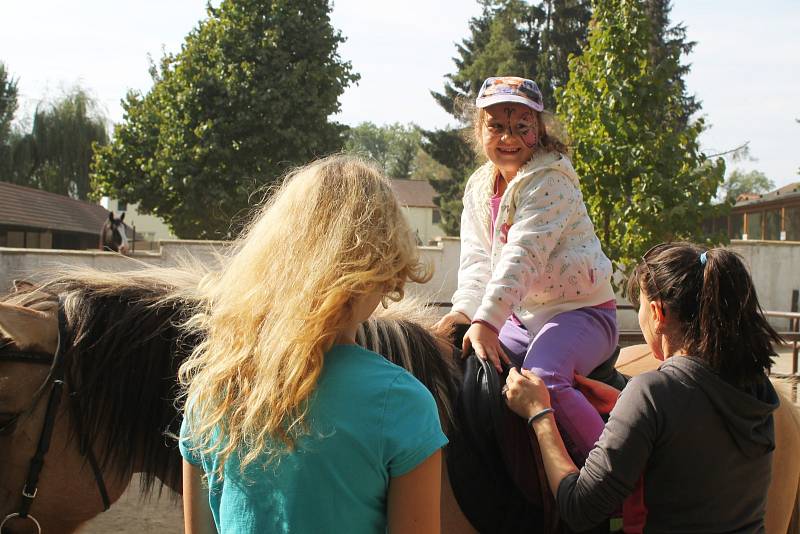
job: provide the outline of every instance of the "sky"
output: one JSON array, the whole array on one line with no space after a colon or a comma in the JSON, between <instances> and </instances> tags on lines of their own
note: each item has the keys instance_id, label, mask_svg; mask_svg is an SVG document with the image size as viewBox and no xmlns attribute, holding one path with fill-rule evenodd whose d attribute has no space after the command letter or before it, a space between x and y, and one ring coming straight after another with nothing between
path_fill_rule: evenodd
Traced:
<instances>
[{"instance_id":1,"label":"sky","mask_svg":"<svg viewBox=\"0 0 800 534\"><path fill-rule=\"evenodd\" d=\"M687 87L702 103L702 113L709 126L700 139L706 154L725 152L748 142L752 161L728 162L728 169L761 170L779 186L800 180L800 102L800 2L796 0L769 0L756 4L739 0L673 0L672 21L686 25L689 39L698 42L692 54L685 60L693 66L687 78ZM130 88L145 92L150 88L149 58L158 59L164 51L178 52L185 36L205 15L205 0L73 0L4 0L0 12L0 59L18 82L21 106L17 116L25 123L39 102L57 97L66 89L78 84L91 92L112 122L123 120L120 100ZM340 55L351 62L362 79L343 93L337 120L352 126L366 120L379 124L412 122L426 128L440 128L452 123L452 118L439 108L429 93L443 89L446 74L454 71L455 43L468 36L468 20L480 11L475 0L335 0L331 23L348 39L340 48Z\"/></svg>"}]
</instances>

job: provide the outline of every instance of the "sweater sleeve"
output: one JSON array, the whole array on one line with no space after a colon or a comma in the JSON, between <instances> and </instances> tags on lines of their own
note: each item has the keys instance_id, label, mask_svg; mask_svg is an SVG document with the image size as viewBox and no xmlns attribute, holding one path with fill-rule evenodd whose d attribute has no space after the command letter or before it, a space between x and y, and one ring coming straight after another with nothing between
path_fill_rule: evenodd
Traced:
<instances>
[{"instance_id":1,"label":"sweater sleeve","mask_svg":"<svg viewBox=\"0 0 800 534\"><path fill-rule=\"evenodd\" d=\"M557 245L569 219L574 211L576 190L570 179L561 172L550 170L542 177L519 191L512 225L508 231L507 240L474 318L486 321L499 330L512 312L525 298L529 289L544 274L552 253ZM558 272L552 276L561 276Z\"/></svg>"},{"instance_id":2,"label":"sweater sleeve","mask_svg":"<svg viewBox=\"0 0 800 534\"><path fill-rule=\"evenodd\" d=\"M477 213L476 207L471 204L472 200L469 196L465 194L461 222L461 237L460 262L458 274L458 287L452 298L453 305L452 310L462 313L471 319L474 317L483 297L491 275L490 254L489 244L485 238L486 230L481 225L475 214Z\"/></svg>"},{"instance_id":3,"label":"sweater sleeve","mask_svg":"<svg viewBox=\"0 0 800 534\"><path fill-rule=\"evenodd\" d=\"M653 372L634 378L624 389L596 446L590 453L584 466L579 473L574 473L562 479L558 487L557 500L560 515L573 531L582 531L591 528L612 515L632 492L644 470L662 426L653 398L652 387L659 381L658 372Z\"/></svg>"}]
</instances>

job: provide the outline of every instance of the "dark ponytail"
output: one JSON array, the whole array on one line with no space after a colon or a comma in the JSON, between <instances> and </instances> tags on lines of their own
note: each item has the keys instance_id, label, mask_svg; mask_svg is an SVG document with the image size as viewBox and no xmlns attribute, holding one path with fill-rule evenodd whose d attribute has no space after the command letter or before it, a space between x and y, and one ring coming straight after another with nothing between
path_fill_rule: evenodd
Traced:
<instances>
[{"instance_id":1,"label":"dark ponytail","mask_svg":"<svg viewBox=\"0 0 800 534\"><path fill-rule=\"evenodd\" d=\"M739 387L745 387L761 380L772 365L773 343L782 343L782 339L766 320L760 307L752 280L740 256L730 250L719 248L707 250L691 243L673 243L656 249L634 270L628 284L628 295L638 300L639 288L646 294L649 300L661 300L667 315L671 315L681 336L682 347L689 355L702 359L725 380Z\"/></svg>"}]
</instances>

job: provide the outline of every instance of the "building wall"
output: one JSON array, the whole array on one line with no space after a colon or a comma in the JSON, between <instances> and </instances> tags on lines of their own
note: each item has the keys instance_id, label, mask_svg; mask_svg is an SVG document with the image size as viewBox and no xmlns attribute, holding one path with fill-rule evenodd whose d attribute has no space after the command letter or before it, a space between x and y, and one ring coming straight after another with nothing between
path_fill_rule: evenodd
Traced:
<instances>
[{"instance_id":1,"label":"building wall","mask_svg":"<svg viewBox=\"0 0 800 534\"><path fill-rule=\"evenodd\" d=\"M413 232L419 237L420 241L423 245L427 245L437 238L445 235L445 233L438 224L433 222L434 208L422 207L413 207L405 206L403 209Z\"/></svg>"},{"instance_id":2,"label":"building wall","mask_svg":"<svg viewBox=\"0 0 800 534\"><path fill-rule=\"evenodd\" d=\"M42 270L71 266L86 266L117 271L136 269L142 263L164 266L173 266L190 261L197 261L211 268L217 264L217 258L225 251L226 243L217 241L172 240L161 242L158 252L138 252L131 258L108 252L0 248L0 294L8 289L12 281L18 278L35 280ZM774 311L790 311L792 290L800 289L800 243L753 241L732 241L731 248L742 255L751 272L762 308ZM459 238L446 237L437 239L435 245L419 247L421 258L433 268L433 278L425 285L410 284L406 292L428 302L449 302L456 288L460 246ZM633 330L638 328L636 312L621 309L618 314L619 329ZM781 331L788 326L786 319L776 319L772 322ZM628 304L621 296L617 303Z\"/></svg>"},{"instance_id":3,"label":"building wall","mask_svg":"<svg viewBox=\"0 0 800 534\"><path fill-rule=\"evenodd\" d=\"M793 290L800 290L800 242L760 241L749 240L745 241L737 240L731 242L730 248L738 253L743 257L751 272L761 306L764 310L781 311L790 311L792 294ZM787 326L779 322L778 327Z\"/></svg>"}]
</instances>

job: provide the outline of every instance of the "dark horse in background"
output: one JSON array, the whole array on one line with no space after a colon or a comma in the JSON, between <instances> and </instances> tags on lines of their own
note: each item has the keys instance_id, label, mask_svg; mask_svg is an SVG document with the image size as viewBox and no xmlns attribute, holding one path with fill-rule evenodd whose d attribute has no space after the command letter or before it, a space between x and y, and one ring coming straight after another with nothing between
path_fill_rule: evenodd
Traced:
<instances>
[{"instance_id":1,"label":"dark horse in background","mask_svg":"<svg viewBox=\"0 0 800 534\"><path fill-rule=\"evenodd\" d=\"M110 212L107 220L105 221L100 234L100 242L99 246L100 250L118 252L125 255L129 250L128 240L126 234L126 226L124 223L125 213L123 212L118 219L114 217L114 211Z\"/></svg>"},{"instance_id":2,"label":"dark horse in background","mask_svg":"<svg viewBox=\"0 0 800 534\"><path fill-rule=\"evenodd\" d=\"M111 273L89 270L68 274L39 286L21 284L15 293L0 299L0 519L20 512L22 488L31 471L31 461L44 436L46 413L55 396L60 402L52 419L51 438L37 482L28 516L37 518L45 534L73 532L123 494L135 473L141 473L145 496L166 488L181 491L181 461L175 438L181 422L176 371L197 341L186 336L179 326L186 318L201 274L184 270L151 268L131 273ZM436 318L419 306L400 303L362 325L357 342L412 372L432 393L438 405L444 430L450 439L442 475L442 532L563 532L552 512L552 499L535 457L538 451L523 420L512 415L500 401L496 374L493 381L482 379L480 363L468 358L475 372L470 374L450 343L429 331ZM773 480L768 499L767 532L786 532L796 503L800 466L800 423L794 408L787 399L776 413L776 445ZM618 363L628 375L655 368L657 361L646 351L625 349ZM485 420L510 432L513 450L498 450L496 432L476 441L474 431ZM38 533L32 520L11 516L2 534ZM490 392L487 401L474 403L475 413L465 413L466 391L471 388Z\"/></svg>"}]
</instances>

